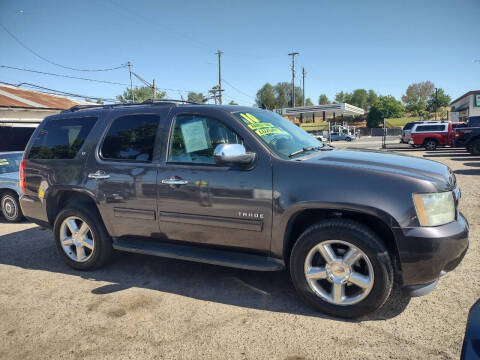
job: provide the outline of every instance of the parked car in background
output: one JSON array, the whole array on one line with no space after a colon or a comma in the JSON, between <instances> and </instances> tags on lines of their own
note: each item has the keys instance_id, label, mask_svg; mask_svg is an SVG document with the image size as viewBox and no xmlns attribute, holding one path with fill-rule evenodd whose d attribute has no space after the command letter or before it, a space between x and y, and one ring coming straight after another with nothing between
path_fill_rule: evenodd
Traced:
<instances>
[{"instance_id":1,"label":"parked car in background","mask_svg":"<svg viewBox=\"0 0 480 360\"><path fill-rule=\"evenodd\" d=\"M470 132L467 135L465 142L465 147L469 153L470 152L473 155L480 155L480 127L476 127L478 128L470 128Z\"/></svg>"},{"instance_id":2,"label":"parked car in background","mask_svg":"<svg viewBox=\"0 0 480 360\"><path fill-rule=\"evenodd\" d=\"M440 122L438 121L413 121L406 124L405 124L402 130L402 134L400 140L401 143L409 144L411 133L412 128L417 124L426 124L430 123L437 124Z\"/></svg>"},{"instance_id":3,"label":"parked car in background","mask_svg":"<svg viewBox=\"0 0 480 360\"><path fill-rule=\"evenodd\" d=\"M329 135L330 137L330 141L338 141L343 140L348 142L349 141L355 140L357 138L353 135L343 133L333 132Z\"/></svg>"},{"instance_id":4,"label":"parked car in background","mask_svg":"<svg viewBox=\"0 0 480 360\"><path fill-rule=\"evenodd\" d=\"M434 124L430 123L423 123L415 124L412 128L409 143L414 146L423 146L427 150L432 151L441 146L453 146L455 133L454 130L454 126L459 126L464 123L450 123L446 122L438 123Z\"/></svg>"},{"instance_id":5,"label":"parked car in background","mask_svg":"<svg viewBox=\"0 0 480 360\"><path fill-rule=\"evenodd\" d=\"M19 166L24 152L0 152L0 211L7 222L17 222L23 219L23 215L19 203L19 198L21 193L19 185Z\"/></svg>"}]
</instances>

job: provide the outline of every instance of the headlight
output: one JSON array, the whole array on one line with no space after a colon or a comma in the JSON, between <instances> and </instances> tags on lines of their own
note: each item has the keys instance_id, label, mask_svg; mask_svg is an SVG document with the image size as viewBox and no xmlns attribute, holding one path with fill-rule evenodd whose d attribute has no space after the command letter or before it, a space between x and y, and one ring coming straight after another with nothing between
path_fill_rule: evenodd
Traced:
<instances>
[{"instance_id":1,"label":"headlight","mask_svg":"<svg viewBox=\"0 0 480 360\"><path fill-rule=\"evenodd\" d=\"M413 200L417 215L421 226L436 226L445 224L455 220L455 206L453 194L450 190L449 192L418 194L413 194Z\"/></svg>"}]
</instances>

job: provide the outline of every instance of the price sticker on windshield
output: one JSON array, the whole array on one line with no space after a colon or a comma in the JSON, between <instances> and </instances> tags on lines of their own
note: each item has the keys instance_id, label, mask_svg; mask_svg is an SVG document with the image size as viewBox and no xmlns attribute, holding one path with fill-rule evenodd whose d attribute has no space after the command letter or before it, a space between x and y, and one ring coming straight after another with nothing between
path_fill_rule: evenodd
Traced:
<instances>
[{"instance_id":1,"label":"price sticker on windshield","mask_svg":"<svg viewBox=\"0 0 480 360\"><path fill-rule=\"evenodd\" d=\"M280 134L285 133L281 130L276 128L264 128L260 129L254 131L260 136L263 136L271 134Z\"/></svg>"}]
</instances>

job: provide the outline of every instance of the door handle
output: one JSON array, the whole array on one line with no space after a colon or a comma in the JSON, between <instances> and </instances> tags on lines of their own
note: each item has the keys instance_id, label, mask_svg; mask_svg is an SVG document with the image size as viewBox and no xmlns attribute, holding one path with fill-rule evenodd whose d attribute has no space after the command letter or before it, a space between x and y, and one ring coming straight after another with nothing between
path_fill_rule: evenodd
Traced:
<instances>
[{"instance_id":1,"label":"door handle","mask_svg":"<svg viewBox=\"0 0 480 360\"><path fill-rule=\"evenodd\" d=\"M189 181L178 178L172 177L168 179L164 179L160 182L162 182L162 184L176 185L184 185L189 183L187 182Z\"/></svg>"},{"instance_id":2,"label":"door handle","mask_svg":"<svg viewBox=\"0 0 480 360\"><path fill-rule=\"evenodd\" d=\"M93 173L88 174L88 178L91 179L101 180L110 178L110 175L105 173L105 172L100 170Z\"/></svg>"}]
</instances>

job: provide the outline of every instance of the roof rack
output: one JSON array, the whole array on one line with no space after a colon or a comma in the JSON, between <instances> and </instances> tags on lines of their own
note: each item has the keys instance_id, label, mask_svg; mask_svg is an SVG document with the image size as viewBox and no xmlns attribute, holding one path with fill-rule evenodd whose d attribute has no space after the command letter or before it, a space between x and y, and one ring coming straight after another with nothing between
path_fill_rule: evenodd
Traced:
<instances>
[{"instance_id":1,"label":"roof rack","mask_svg":"<svg viewBox=\"0 0 480 360\"><path fill-rule=\"evenodd\" d=\"M64 112L73 112L81 110L95 109L96 108L111 109L115 107L124 106L147 105L145 104L160 105L172 105L176 106L180 103L187 104L201 105L201 104L193 102L182 100L176 100L164 99L154 100L150 99L142 102L121 103L109 104L80 105L76 105L68 109L61 111Z\"/></svg>"}]
</instances>

